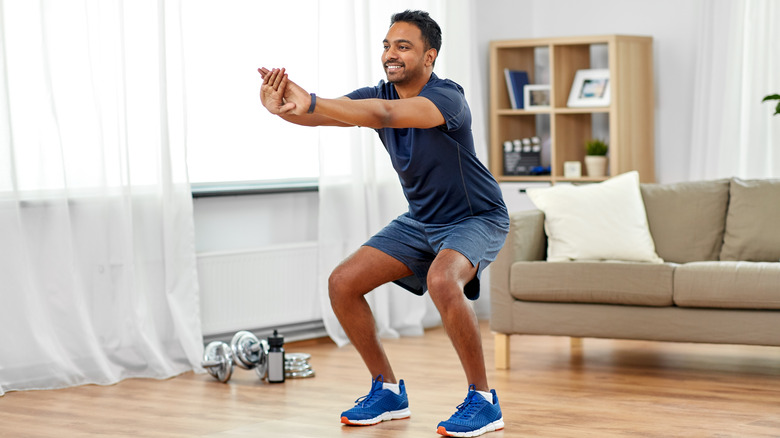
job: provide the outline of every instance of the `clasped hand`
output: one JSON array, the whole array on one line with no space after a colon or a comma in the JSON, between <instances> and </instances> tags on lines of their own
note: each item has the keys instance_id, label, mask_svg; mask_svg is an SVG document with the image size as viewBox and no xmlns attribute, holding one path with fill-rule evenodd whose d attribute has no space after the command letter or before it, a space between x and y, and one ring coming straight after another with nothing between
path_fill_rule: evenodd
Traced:
<instances>
[{"instance_id":1,"label":"clasped hand","mask_svg":"<svg viewBox=\"0 0 780 438\"><path fill-rule=\"evenodd\" d=\"M301 115L306 113L310 104L310 96L308 92L293 82L289 80L284 68L280 69L275 68L271 70L264 68L257 69L263 79L260 91L260 98L263 105L270 113L280 115Z\"/></svg>"}]
</instances>

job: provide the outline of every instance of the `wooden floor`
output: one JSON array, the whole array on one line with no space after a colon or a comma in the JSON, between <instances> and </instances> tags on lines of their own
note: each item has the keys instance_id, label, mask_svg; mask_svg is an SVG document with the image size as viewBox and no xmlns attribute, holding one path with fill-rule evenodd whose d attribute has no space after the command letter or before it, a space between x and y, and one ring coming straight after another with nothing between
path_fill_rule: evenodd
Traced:
<instances>
[{"instance_id":1,"label":"wooden floor","mask_svg":"<svg viewBox=\"0 0 780 438\"><path fill-rule=\"evenodd\" d=\"M451 345L442 328L428 330L424 337L385 341L385 345L398 376L405 379L410 396L411 418L368 427L341 426L338 414L369 390L370 378L353 347L338 348L327 339L286 345L287 352L309 352L317 377L278 384L261 383L251 371L236 369L229 384L221 384L207 375L186 374L164 381L133 379L109 387L87 386L51 391L11 392L0 398L0 436L25 437L114 436L171 437L436 437L436 423L449 417L465 396L467 385ZM662 343L585 339L581 348L570 348L569 338L512 336L511 370L497 371L493 368L493 340L486 323L482 326L491 385L497 389L506 425L505 430L484 435L491 438L528 437L780 437L780 348Z\"/></svg>"}]
</instances>

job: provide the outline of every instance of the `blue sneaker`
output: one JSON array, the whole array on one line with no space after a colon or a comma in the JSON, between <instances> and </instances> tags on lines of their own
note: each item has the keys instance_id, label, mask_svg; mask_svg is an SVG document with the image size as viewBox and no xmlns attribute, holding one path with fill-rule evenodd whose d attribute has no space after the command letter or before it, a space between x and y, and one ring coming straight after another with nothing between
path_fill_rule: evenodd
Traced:
<instances>
[{"instance_id":1,"label":"blue sneaker","mask_svg":"<svg viewBox=\"0 0 780 438\"><path fill-rule=\"evenodd\" d=\"M346 411L341 414L341 422L348 425L364 426L377 424L383 421L410 418L410 413L407 395L403 379L399 381L400 394L396 394L389 390L383 388L383 377L380 373L376 379L372 380L372 387L369 393L355 401L356 405L352 408Z\"/></svg>"},{"instance_id":2,"label":"blue sneaker","mask_svg":"<svg viewBox=\"0 0 780 438\"><path fill-rule=\"evenodd\" d=\"M473 384L469 386L469 391L463 403L457 407L458 410L446 421L440 422L437 429L438 433L445 436L460 437L473 437L481 435L487 432L503 429L504 425L501 411L495 390L491 390L493 400L492 404L483 398L476 390Z\"/></svg>"}]
</instances>

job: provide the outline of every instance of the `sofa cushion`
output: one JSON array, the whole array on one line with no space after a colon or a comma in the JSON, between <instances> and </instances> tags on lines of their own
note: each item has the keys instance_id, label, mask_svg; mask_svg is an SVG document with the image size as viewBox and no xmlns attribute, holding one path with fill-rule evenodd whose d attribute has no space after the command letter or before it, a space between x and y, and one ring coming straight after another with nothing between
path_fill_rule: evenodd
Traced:
<instances>
[{"instance_id":1,"label":"sofa cushion","mask_svg":"<svg viewBox=\"0 0 780 438\"><path fill-rule=\"evenodd\" d=\"M527 189L527 194L533 202L545 215L545 230L548 237L548 261L593 260L614 260L663 263L656 253L647 223L647 218L639 187L639 177L637 171L631 171L600 183L579 186L559 185L549 188Z\"/></svg>"},{"instance_id":2,"label":"sofa cushion","mask_svg":"<svg viewBox=\"0 0 780 438\"><path fill-rule=\"evenodd\" d=\"M729 179L722 180L686 182L671 184L641 184L641 191L648 218L649 228L654 240L656 253L667 262L682 263L697 261L712 261L719 260L722 245L729 199Z\"/></svg>"},{"instance_id":3,"label":"sofa cushion","mask_svg":"<svg viewBox=\"0 0 780 438\"><path fill-rule=\"evenodd\" d=\"M731 180L730 195L730 201L726 223L724 238L720 259L728 261L757 261L776 262L780 261L780 179L768 180L743 180L735 178Z\"/></svg>"},{"instance_id":4,"label":"sofa cushion","mask_svg":"<svg viewBox=\"0 0 780 438\"><path fill-rule=\"evenodd\" d=\"M590 261L592 262L559 263L541 262L517 262L512 265L510 273L510 294L517 299L529 301L582 303L600 303L647 306L672 306L673 264L658 264Z\"/></svg>"},{"instance_id":5,"label":"sofa cushion","mask_svg":"<svg viewBox=\"0 0 780 438\"><path fill-rule=\"evenodd\" d=\"M756 262L699 262L680 265L676 268L674 276L674 301L677 306L684 307L757 309L780 309L780 263Z\"/></svg>"}]
</instances>

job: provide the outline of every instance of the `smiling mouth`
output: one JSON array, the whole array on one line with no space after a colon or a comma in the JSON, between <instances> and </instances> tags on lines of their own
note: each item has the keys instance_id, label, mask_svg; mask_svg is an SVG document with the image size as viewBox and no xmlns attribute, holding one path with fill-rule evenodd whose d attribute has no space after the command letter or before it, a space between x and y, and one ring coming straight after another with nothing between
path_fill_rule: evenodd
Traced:
<instances>
[{"instance_id":1,"label":"smiling mouth","mask_svg":"<svg viewBox=\"0 0 780 438\"><path fill-rule=\"evenodd\" d=\"M399 69L403 68L403 65L399 65L395 64L390 65L386 64L385 67L388 72L391 72L401 70Z\"/></svg>"}]
</instances>

